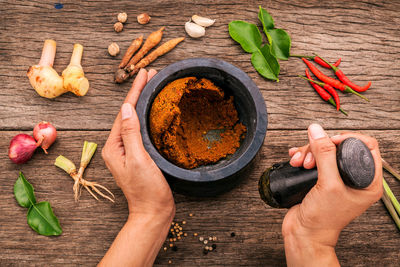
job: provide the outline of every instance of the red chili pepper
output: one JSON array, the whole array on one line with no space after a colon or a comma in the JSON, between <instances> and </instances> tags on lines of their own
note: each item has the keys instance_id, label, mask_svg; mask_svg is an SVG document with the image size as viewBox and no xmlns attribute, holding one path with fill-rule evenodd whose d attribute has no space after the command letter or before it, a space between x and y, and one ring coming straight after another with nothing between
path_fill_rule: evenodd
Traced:
<instances>
[{"instance_id":1,"label":"red chili pepper","mask_svg":"<svg viewBox=\"0 0 400 267\"><path fill-rule=\"evenodd\" d=\"M325 89L327 84L319 83L313 80L312 80L310 75L308 71L308 69L306 69L306 76L311 78L309 79L306 78L306 77L300 76L298 76L302 78L308 80L313 87L321 97L321 98L329 103L335 107L348 117L347 111L346 113L339 105L340 105L339 99L337 100L338 106L335 103L335 102L329 93L328 93L318 84L321 84ZM336 91L330 86L328 85L336 94L337 95Z\"/></svg>"},{"instance_id":2,"label":"red chili pepper","mask_svg":"<svg viewBox=\"0 0 400 267\"><path fill-rule=\"evenodd\" d=\"M337 110L339 111L340 107L340 102L339 97L337 93L333 87L327 84L324 84L323 88L330 93L333 97L337 106ZM308 69L305 70L306 77L310 80L311 85L315 88L315 86L319 86L318 84L314 83L314 81L311 76Z\"/></svg>"},{"instance_id":3,"label":"red chili pepper","mask_svg":"<svg viewBox=\"0 0 400 267\"><path fill-rule=\"evenodd\" d=\"M367 91L372 84L370 80L366 85L362 87L355 84L350 81L348 77L346 77L344 73L336 66L335 66L324 59L319 57L323 62L327 64L332 68L339 80L353 89L358 92L363 92ZM316 57L318 57L317 55Z\"/></svg>"},{"instance_id":4,"label":"red chili pepper","mask_svg":"<svg viewBox=\"0 0 400 267\"><path fill-rule=\"evenodd\" d=\"M315 62L321 66L326 68L331 69L331 67L324 61L319 57L317 56L313 56L295 55L290 55L290 57L292 57L305 58L314 60L314 62ZM339 58L336 62L332 64L333 66L337 67L339 66L341 62L341 58Z\"/></svg>"},{"instance_id":5,"label":"red chili pepper","mask_svg":"<svg viewBox=\"0 0 400 267\"><path fill-rule=\"evenodd\" d=\"M368 99L355 91L348 86L333 78L329 77L324 74L308 60L304 58L301 58L310 69L313 74L320 80L338 89L343 92L350 93L352 93L364 99L364 100L369 101Z\"/></svg>"},{"instance_id":6,"label":"red chili pepper","mask_svg":"<svg viewBox=\"0 0 400 267\"><path fill-rule=\"evenodd\" d=\"M321 66L326 68L331 69L332 67L326 62L318 56L316 56L313 58L314 62L315 62ZM339 66L341 62L341 58L339 58L334 64L330 64L336 67L338 67Z\"/></svg>"}]
</instances>

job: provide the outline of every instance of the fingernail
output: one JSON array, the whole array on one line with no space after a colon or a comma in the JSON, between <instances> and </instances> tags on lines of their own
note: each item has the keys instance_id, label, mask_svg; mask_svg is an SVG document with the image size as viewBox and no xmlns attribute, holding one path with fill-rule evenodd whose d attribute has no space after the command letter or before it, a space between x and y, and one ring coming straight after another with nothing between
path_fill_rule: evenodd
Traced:
<instances>
[{"instance_id":1,"label":"fingernail","mask_svg":"<svg viewBox=\"0 0 400 267\"><path fill-rule=\"evenodd\" d=\"M132 115L132 108L130 103L125 103L122 105L121 112L122 120L124 120L130 118Z\"/></svg>"},{"instance_id":2,"label":"fingernail","mask_svg":"<svg viewBox=\"0 0 400 267\"><path fill-rule=\"evenodd\" d=\"M298 160L301 156L301 152L296 152L293 156L291 160Z\"/></svg>"},{"instance_id":3,"label":"fingernail","mask_svg":"<svg viewBox=\"0 0 400 267\"><path fill-rule=\"evenodd\" d=\"M142 75L143 72L147 72L145 68L141 68L138 73L138 75Z\"/></svg>"},{"instance_id":4,"label":"fingernail","mask_svg":"<svg viewBox=\"0 0 400 267\"><path fill-rule=\"evenodd\" d=\"M325 137L326 137L326 134L323 128L318 124L311 124L308 129L311 139L315 140L318 139Z\"/></svg>"},{"instance_id":5,"label":"fingernail","mask_svg":"<svg viewBox=\"0 0 400 267\"><path fill-rule=\"evenodd\" d=\"M306 156L304 160L304 164L307 164L311 162L313 157L312 153L310 152L309 151L306 155Z\"/></svg>"}]
</instances>

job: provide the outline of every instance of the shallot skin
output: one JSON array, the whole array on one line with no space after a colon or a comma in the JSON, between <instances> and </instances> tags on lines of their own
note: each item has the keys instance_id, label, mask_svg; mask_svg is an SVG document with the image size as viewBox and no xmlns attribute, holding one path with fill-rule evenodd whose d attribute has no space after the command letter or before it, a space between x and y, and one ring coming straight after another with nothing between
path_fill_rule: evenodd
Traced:
<instances>
[{"instance_id":1,"label":"shallot skin","mask_svg":"<svg viewBox=\"0 0 400 267\"><path fill-rule=\"evenodd\" d=\"M19 134L15 136L14 136L10 142L10 144L8 154L10 160L17 164L21 164L27 162L32 156L37 147L37 146L36 142L34 138L26 134Z\"/></svg>"},{"instance_id":2,"label":"shallot skin","mask_svg":"<svg viewBox=\"0 0 400 267\"><path fill-rule=\"evenodd\" d=\"M56 128L51 124L48 122L42 121L35 126L33 130L33 135L36 141L38 146L41 146L45 153L47 154L47 150L54 142L56 140L57 134Z\"/></svg>"}]
</instances>

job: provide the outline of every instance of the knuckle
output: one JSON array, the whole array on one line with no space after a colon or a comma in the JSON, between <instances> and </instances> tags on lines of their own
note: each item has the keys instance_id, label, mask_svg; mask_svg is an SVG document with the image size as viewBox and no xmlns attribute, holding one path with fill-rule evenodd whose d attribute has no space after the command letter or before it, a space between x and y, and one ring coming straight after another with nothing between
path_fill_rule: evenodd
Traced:
<instances>
[{"instance_id":1,"label":"knuckle","mask_svg":"<svg viewBox=\"0 0 400 267\"><path fill-rule=\"evenodd\" d=\"M371 147L374 149L374 148L378 148L379 146L379 144L377 140L373 137L369 137L369 142Z\"/></svg>"},{"instance_id":2,"label":"knuckle","mask_svg":"<svg viewBox=\"0 0 400 267\"><path fill-rule=\"evenodd\" d=\"M325 140L322 142L317 143L315 148L318 155L319 154L326 154L335 153L336 151L336 147L333 143L328 140Z\"/></svg>"}]
</instances>

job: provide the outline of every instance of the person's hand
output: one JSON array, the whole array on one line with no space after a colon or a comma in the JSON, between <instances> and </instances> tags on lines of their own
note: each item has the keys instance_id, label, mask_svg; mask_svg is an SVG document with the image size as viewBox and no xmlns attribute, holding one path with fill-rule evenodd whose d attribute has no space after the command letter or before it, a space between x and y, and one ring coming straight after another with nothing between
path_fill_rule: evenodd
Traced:
<instances>
[{"instance_id":1,"label":"person's hand","mask_svg":"<svg viewBox=\"0 0 400 267\"><path fill-rule=\"evenodd\" d=\"M148 81L157 73L154 69L148 72L142 68L137 75L111 130L109 137L102 151L102 156L108 168L114 177L118 185L122 190L127 200L130 214L127 221L115 239L113 243L99 264L99 266L151 266L165 240L175 213L175 206L171 190L163 175L144 148L140 132L140 126L135 107L141 92Z\"/></svg>"},{"instance_id":2,"label":"person's hand","mask_svg":"<svg viewBox=\"0 0 400 267\"><path fill-rule=\"evenodd\" d=\"M135 107L141 92L148 81L156 74L156 70L147 71L141 68L116 118L107 141L102 151L102 156L108 168L115 179L117 184L122 190L127 200L129 208L130 214L163 214L173 218L175 209L174 201L171 190L162 173L148 154L143 145L140 130L140 126Z\"/></svg>"},{"instance_id":3,"label":"person's hand","mask_svg":"<svg viewBox=\"0 0 400 267\"><path fill-rule=\"evenodd\" d=\"M367 209L375 202L379 200L382 194L382 166L378 143L374 138L357 133L347 133L329 138L320 125L314 123L308 128L309 145L299 148L290 149L289 154L292 158L290 162L292 166L309 168L318 167L318 179L316 184L305 197L301 204L291 207L283 220L282 231L285 243L286 256L288 265L329 265L337 262L334 249L340 233L343 228ZM336 146L349 137L355 137L364 142L371 151L375 165L375 176L373 181L366 189L354 189L346 186L341 179L336 162Z\"/></svg>"}]
</instances>

